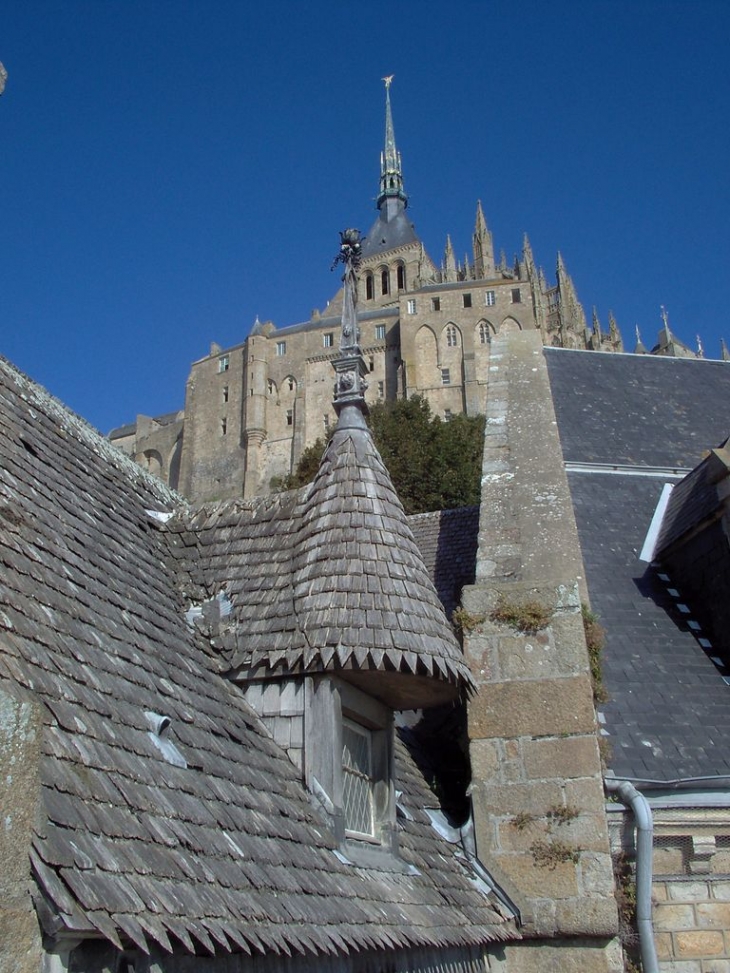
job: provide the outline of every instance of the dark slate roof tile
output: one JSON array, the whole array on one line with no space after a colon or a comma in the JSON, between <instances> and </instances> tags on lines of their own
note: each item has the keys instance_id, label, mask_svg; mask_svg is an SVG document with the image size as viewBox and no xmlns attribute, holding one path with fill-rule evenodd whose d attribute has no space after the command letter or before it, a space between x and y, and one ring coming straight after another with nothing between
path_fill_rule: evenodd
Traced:
<instances>
[{"instance_id":1,"label":"dark slate roof tile","mask_svg":"<svg viewBox=\"0 0 730 973\"><path fill-rule=\"evenodd\" d=\"M730 731L730 689L702 648L658 576L660 572L637 559L662 488L661 479L586 473L568 474L592 607L606 630L606 647L603 659L604 679L610 698L602 708L612 750L609 767L617 776L666 780L729 774L730 761L722 747L715 746L712 739L726 739Z\"/></svg>"},{"instance_id":2,"label":"dark slate roof tile","mask_svg":"<svg viewBox=\"0 0 730 973\"><path fill-rule=\"evenodd\" d=\"M613 354L545 348L545 354L565 461L693 469L706 449L719 445L730 432L730 367L727 362L693 360L647 355Z\"/></svg>"}]
</instances>

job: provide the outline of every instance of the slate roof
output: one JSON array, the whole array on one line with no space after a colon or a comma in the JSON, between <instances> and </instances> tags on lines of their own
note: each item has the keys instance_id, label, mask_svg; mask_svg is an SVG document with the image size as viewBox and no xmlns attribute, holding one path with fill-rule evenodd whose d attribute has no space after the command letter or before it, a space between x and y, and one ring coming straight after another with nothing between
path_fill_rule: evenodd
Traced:
<instances>
[{"instance_id":1,"label":"slate roof","mask_svg":"<svg viewBox=\"0 0 730 973\"><path fill-rule=\"evenodd\" d=\"M412 819L400 820L403 868L347 865L335 853L335 844L289 763L234 685L217 674L218 658L198 628L187 623L188 594L177 585L200 583L183 548L187 536L166 531L147 511L171 511L183 502L5 362L0 362L0 499L1 537L0 686L32 694L43 712L42 812L32 851L32 872L45 904L49 931L67 930L148 945L197 951L343 953L350 950L436 944L475 944L514 936L513 930L478 891L452 847L436 836L422 808L433 799L405 749L398 749L398 783ZM172 721L163 738L151 730L154 713ZM162 753L172 748L183 759L170 763ZM209 516L200 537L216 535Z\"/></svg>"},{"instance_id":2,"label":"slate roof","mask_svg":"<svg viewBox=\"0 0 730 973\"><path fill-rule=\"evenodd\" d=\"M385 219L387 209L385 206L374 222L362 243L362 253L363 259L387 252L396 248L419 242L415 227L407 215L406 210L402 209L390 220Z\"/></svg>"},{"instance_id":3,"label":"slate roof","mask_svg":"<svg viewBox=\"0 0 730 973\"><path fill-rule=\"evenodd\" d=\"M478 541L479 505L426 513L409 516L408 521L428 572L436 588L438 596L448 618L459 605L463 586L475 584Z\"/></svg>"},{"instance_id":4,"label":"slate roof","mask_svg":"<svg viewBox=\"0 0 730 973\"><path fill-rule=\"evenodd\" d=\"M415 708L452 698L458 689L472 687L472 678L439 599L400 502L363 419L357 424L337 427L325 451L316 479L303 491L251 502L233 501L172 521L168 529L182 537L192 532L200 541L195 563L202 567L207 598L224 590L232 605L229 628L221 643L224 658L231 670L302 671L340 670L361 681L368 678L368 691L398 708Z\"/></svg>"},{"instance_id":5,"label":"slate roof","mask_svg":"<svg viewBox=\"0 0 730 973\"><path fill-rule=\"evenodd\" d=\"M665 481L678 482L674 478L651 475L651 468L693 468L704 450L726 438L730 411L730 367L720 362L545 349L564 460L586 468L567 472L592 606L607 634L602 673L611 700L600 708L610 748L609 770L619 777L661 781L730 774L726 743L730 729L730 690L699 640L705 636L700 628L692 628L693 614L680 608L686 601L666 574L638 559ZM599 472L603 466L622 466L621 472Z\"/></svg>"},{"instance_id":6,"label":"slate roof","mask_svg":"<svg viewBox=\"0 0 730 973\"><path fill-rule=\"evenodd\" d=\"M730 464L730 452L726 448L715 450L689 474L675 486L670 496L663 518L655 549L658 553L667 548L685 533L713 515L721 504L716 484L718 480L726 478Z\"/></svg>"},{"instance_id":7,"label":"slate roof","mask_svg":"<svg viewBox=\"0 0 730 973\"><path fill-rule=\"evenodd\" d=\"M730 369L726 362L552 349L545 349L564 457L567 462L587 462L644 466L680 467L686 470L694 468L704 451L718 445L730 429Z\"/></svg>"},{"instance_id":8,"label":"slate roof","mask_svg":"<svg viewBox=\"0 0 730 973\"><path fill-rule=\"evenodd\" d=\"M696 618L677 607L687 601L670 581L662 580L663 572L639 560L639 554L663 486L660 478L578 473L568 473L592 608L608 634L601 668L610 699L601 707L610 746L609 767L616 776L663 781L730 774L730 755L726 746L730 733L730 688L697 640L705 634L688 626Z\"/></svg>"}]
</instances>

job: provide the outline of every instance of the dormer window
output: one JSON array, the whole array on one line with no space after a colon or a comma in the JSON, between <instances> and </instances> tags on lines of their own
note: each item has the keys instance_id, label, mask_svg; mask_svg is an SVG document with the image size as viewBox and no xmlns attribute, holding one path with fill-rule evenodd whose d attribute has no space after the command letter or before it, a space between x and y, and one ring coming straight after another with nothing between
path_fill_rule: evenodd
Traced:
<instances>
[{"instance_id":1,"label":"dormer window","mask_svg":"<svg viewBox=\"0 0 730 973\"><path fill-rule=\"evenodd\" d=\"M374 837L372 751L372 741L370 731L346 718L343 722L342 781L342 806L346 833Z\"/></svg>"}]
</instances>

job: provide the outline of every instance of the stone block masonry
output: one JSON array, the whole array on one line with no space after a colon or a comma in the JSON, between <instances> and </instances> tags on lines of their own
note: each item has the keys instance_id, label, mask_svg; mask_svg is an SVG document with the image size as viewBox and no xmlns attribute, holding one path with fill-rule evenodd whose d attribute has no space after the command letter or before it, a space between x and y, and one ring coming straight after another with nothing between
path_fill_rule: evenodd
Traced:
<instances>
[{"instance_id":1,"label":"stone block masonry","mask_svg":"<svg viewBox=\"0 0 730 973\"><path fill-rule=\"evenodd\" d=\"M469 709L469 731L473 778L472 791L479 854L521 910L522 933L532 946L506 952L505 972L514 973L540 968L608 973L624 968L616 938L617 918L592 691L581 612L585 591L582 563L540 338L535 332L509 334L492 342L476 582L464 591L461 605L469 621L463 645L480 693Z\"/></svg>"},{"instance_id":2,"label":"stone block masonry","mask_svg":"<svg viewBox=\"0 0 730 973\"><path fill-rule=\"evenodd\" d=\"M655 938L660 970L665 973L730 973L730 881L709 878L703 881L674 879L655 880L653 887Z\"/></svg>"}]
</instances>

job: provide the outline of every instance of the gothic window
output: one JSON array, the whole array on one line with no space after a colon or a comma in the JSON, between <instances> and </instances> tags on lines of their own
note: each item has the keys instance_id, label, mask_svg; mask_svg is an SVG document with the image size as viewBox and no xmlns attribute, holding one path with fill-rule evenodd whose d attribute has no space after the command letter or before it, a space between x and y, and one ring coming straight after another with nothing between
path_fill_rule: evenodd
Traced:
<instances>
[{"instance_id":1,"label":"gothic window","mask_svg":"<svg viewBox=\"0 0 730 973\"><path fill-rule=\"evenodd\" d=\"M416 299L409 299L407 302L407 314L412 315L416 313Z\"/></svg>"},{"instance_id":2,"label":"gothic window","mask_svg":"<svg viewBox=\"0 0 730 973\"><path fill-rule=\"evenodd\" d=\"M487 290L485 293L485 302L486 306L494 306L496 298L495 291L493 290Z\"/></svg>"},{"instance_id":3,"label":"gothic window","mask_svg":"<svg viewBox=\"0 0 730 973\"><path fill-rule=\"evenodd\" d=\"M458 344L458 334L456 328L452 325L448 325L446 331L446 342L448 347L456 347Z\"/></svg>"},{"instance_id":4,"label":"gothic window","mask_svg":"<svg viewBox=\"0 0 730 973\"><path fill-rule=\"evenodd\" d=\"M286 341L278 341L276 344L276 356L281 357L286 354Z\"/></svg>"},{"instance_id":5,"label":"gothic window","mask_svg":"<svg viewBox=\"0 0 730 973\"><path fill-rule=\"evenodd\" d=\"M406 289L406 278L405 269L404 265L400 264L397 267L397 287L399 291Z\"/></svg>"},{"instance_id":6,"label":"gothic window","mask_svg":"<svg viewBox=\"0 0 730 973\"><path fill-rule=\"evenodd\" d=\"M441 375L442 385L446 386L450 384L450 368L441 368Z\"/></svg>"},{"instance_id":7,"label":"gothic window","mask_svg":"<svg viewBox=\"0 0 730 973\"><path fill-rule=\"evenodd\" d=\"M463 305L464 308L472 308L472 297L471 293L467 293L462 295Z\"/></svg>"},{"instance_id":8,"label":"gothic window","mask_svg":"<svg viewBox=\"0 0 730 973\"><path fill-rule=\"evenodd\" d=\"M223 373L229 370L230 364L230 358L227 354L218 358L218 372Z\"/></svg>"},{"instance_id":9,"label":"gothic window","mask_svg":"<svg viewBox=\"0 0 730 973\"><path fill-rule=\"evenodd\" d=\"M386 325L375 325L375 336L376 340L385 340L386 334Z\"/></svg>"},{"instance_id":10,"label":"gothic window","mask_svg":"<svg viewBox=\"0 0 730 973\"><path fill-rule=\"evenodd\" d=\"M390 286L389 273L388 269L383 269L381 273L381 291L382 295L387 295L390 291Z\"/></svg>"},{"instance_id":11,"label":"gothic window","mask_svg":"<svg viewBox=\"0 0 730 973\"><path fill-rule=\"evenodd\" d=\"M511 299L512 303L521 303L521 293L520 288L516 288L511 290Z\"/></svg>"},{"instance_id":12,"label":"gothic window","mask_svg":"<svg viewBox=\"0 0 730 973\"><path fill-rule=\"evenodd\" d=\"M490 337L489 328L486 322L479 322L479 340L480 344L488 344L490 341Z\"/></svg>"},{"instance_id":13,"label":"gothic window","mask_svg":"<svg viewBox=\"0 0 730 973\"><path fill-rule=\"evenodd\" d=\"M333 346L334 337L333 333L324 333L323 336L323 345L325 348L329 348Z\"/></svg>"},{"instance_id":14,"label":"gothic window","mask_svg":"<svg viewBox=\"0 0 730 973\"><path fill-rule=\"evenodd\" d=\"M365 278L366 292L366 300L374 300L374 284L373 275L370 273L368 273Z\"/></svg>"},{"instance_id":15,"label":"gothic window","mask_svg":"<svg viewBox=\"0 0 730 973\"><path fill-rule=\"evenodd\" d=\"M440 297L432 297L431 300L431 307L433 311L441 311L441 304Z\"/></svg>"}]
</instances>

